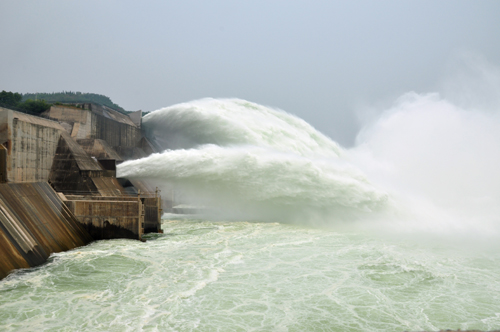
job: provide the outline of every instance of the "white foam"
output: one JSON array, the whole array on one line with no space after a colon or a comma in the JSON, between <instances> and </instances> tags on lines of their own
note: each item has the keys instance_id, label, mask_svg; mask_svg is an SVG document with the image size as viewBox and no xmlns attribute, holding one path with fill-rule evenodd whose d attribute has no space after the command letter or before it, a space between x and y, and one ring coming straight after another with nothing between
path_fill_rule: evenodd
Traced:
<instances>
[{"instance_id":1,"label":"white foam","mask_svg":"<svg viewBox=\"0 0 500 332\"><path fill-rule=\"evenodd\" d=\"M313 215L334 213L338 218L351 219L353 214L375 212L387 206L388 196L384 191L373 186L358 168L349 163L343 156L345 152L335 143L303 121L287 113L238 99L228 99L222 100L206 99L165 108L152 113L145 118L144 126L164 143L165 147L189 147L185 149L170 149L140 160L130 161L120 164L118 170L120 176L149 179L160 185L175 188L178 199L188 201L178 202L209 206L213 211L202 211L205 215L215 212L219 217L252 220L283 221L311 219ZM182 142L189 141L189 145L176 144L174 136L182 136Z\"/></svg>"},{"instance_id":2,"label":"white foam","mask_svg":"<svg viewBox=\"0 0 500 332\"><path fill-rule=\"evenodd\" d=\"M117 169L120 176L150 179L164 188L174 189L177 202L211 207L201 212L205 217L244 220L258 220L303 223L321 227L334 225L338 228L340 220L354 225L360 219L378 229L384 228L447 234L451 232L468 236L500 236L500 117L499 70L477 65L480 73L469 82L461 75L460 91L466 91L467 103L461 98L446 99L438 93L407 93L396 100L394 105L366 124L358 136L356 148L345 150L302 120L285 112L239 99L204 99L163 108L144 117L144 126L166 150L143 159L120 164ZM475 98L471 98L475 86L482 87ZM488 88L487 101L483 92L486 83Z\"/></svg>"}]
</instances>

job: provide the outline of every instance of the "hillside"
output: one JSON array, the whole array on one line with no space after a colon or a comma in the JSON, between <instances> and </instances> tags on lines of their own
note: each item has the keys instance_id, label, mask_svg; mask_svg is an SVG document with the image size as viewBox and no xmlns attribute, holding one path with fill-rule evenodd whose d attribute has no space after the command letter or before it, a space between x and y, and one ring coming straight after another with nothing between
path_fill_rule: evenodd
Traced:
<instances>
[{"instance_id":1,"label":"hillside","mask_svg":"<svg viewBox=\"0 0 500 332\"><path fill-rule=\"evenodd\" d=\"M63 91L64 92L44 93L27 93L22 95L22 101L25 101L29 99L34 100L44 100L48 103L94 103L103 105L125 114L130 113L118 105L112 102L110 98L106 96L98 94L92 93L83 93L79 92Z\"/></svg>"}]
</instances>

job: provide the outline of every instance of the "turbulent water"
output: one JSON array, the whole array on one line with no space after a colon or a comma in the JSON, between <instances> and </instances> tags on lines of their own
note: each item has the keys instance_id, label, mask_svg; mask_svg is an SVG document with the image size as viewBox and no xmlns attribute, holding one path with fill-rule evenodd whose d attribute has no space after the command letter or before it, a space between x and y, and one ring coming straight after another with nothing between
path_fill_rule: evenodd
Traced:
<instances>
[{"instance_id":1,"label":"turbulent water","mask_svg":"<svg viewBox=\"0 0 500 332\"><path fill-rule=\"evenodd\" d=\"M3 331L30 331L44 329L51 331L191 331L373 331L438 330L442 328L468 328L491 329L500 326L500 253L486 255L461 251L439 243L423 246L414 243L381 240L357 233L326 231L276 223L218 222L184 220L167 222L163 226L165 234L151 237L146 243L128 240L100 241L72 251L54 255L47 265L17 273L0 283L0 325Z\"/></svg>"},{"instance_id":2,"label":"turbulent water","mask_svg":"<svg viewBox=\"0 0 500 332\"><path fill-rule=\"evenodd\" d=\"M436 94L420 95L411 92L397 100L393 107L364 126L355 148L345 150L302 120L285 112L239 99L205 99L164 108L145 116L144 125L165 151L137 161L120 164L119 175L153 181L168 195L175 191L175 204L197 205L203 214L195 216L164 215L163 234L149 235L147 243L123 240L101 241L69 252L54 254L48 263L38 268L17 271L0 283L0 329L10 331L46 329L52 331L272 331L387 331L457 329L494 329L500 327L500 208L500 118L495 111L462 108Z\"/></svg>"}]
</instances>

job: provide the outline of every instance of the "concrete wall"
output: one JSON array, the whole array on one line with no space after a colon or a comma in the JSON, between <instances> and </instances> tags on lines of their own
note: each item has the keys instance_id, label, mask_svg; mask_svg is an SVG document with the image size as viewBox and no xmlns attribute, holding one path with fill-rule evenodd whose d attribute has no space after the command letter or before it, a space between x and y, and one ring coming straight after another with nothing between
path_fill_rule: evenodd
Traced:
<instances>
[{"instance_id":1,"label":"concrete wall","mask_svg":"<svg viewBox=\"0 0 500 332\"><path fill-rule=\"evenodd\" d=\"M49 176L61 132L64 129L56 122L6 109L0 109L0 144L7 148L7 182L30 182L47 181Z\"/></svg>"},{"instance_id":2,"label":"concrete wall","mask_svg":"<svg viewBox=\"0 0 500 332\"><path fill-rule=\"evenodd\" d=\"M51 169L61 130L27 122L14 118L13 120L12 133L11 170L9 174L8 180L12 182L30 182L47 181Z\"/></svg>"},{"instance_id":3,"label":"concrete wall","mask_svg":"<svg viewBox=\"0 0 500 332\"><path fill-rule=\"evenodd\" d=\"M71 134L71 136L75 138L76 139L86 139L91 137L92 129L91 113L89 112L85 112L85 116L86 118L84 122L80 123L74 123Z\"/></svg>"},{"instance_id":4,"label":"concrete wall","mask_svg":"<svg viewBox=\"0 0 500 332\"><path fill-rule=\"evenodd\" d=\"M142 110L138 110L140 111L133 112L128 114L129 117L132 121L137 127L141 127L142 123Z\"/></svg>"},{"instance_id":5,"label":"concrete wall","mask_svg":"<svg viewBox=\"0 0 500 332\"><path fill-rule=\"evenodd\" d=\"M161 202L161 197L157 196L158 197L147 197L142 199L144 206L145 213L144 224L144 232L148 233L151 232L157 232L161 230L161 217L162 213Z\"/></svg>"},{"instance_id":6,"label":"concrete wall","mask_svg":"<svg viewBox=\"0 0 500 332\"><path fill-rule=\"evenodd\" d=\"M47 182L39 183L20 183L14 184L10 183L0 184L0 279L5 277L12 269L32 267L44 263L51 253L69 250L87 244L93 240L72 214Z\"/></svg>"},{"instance_id":7,"label":"concrete wall","mask_svg":"<svg viewBox=\"0 0 500 332\"><path fill-rule=\"evenodd\" d=\"M90 138L92 130L91 113L90 111L71 106L66 106L56 105L47 110L43 115L49 118L56 119L65 123L64 127L68 133L70 133L72 138L79 139L83 139Z\"/></svg>"},{"instance_id":8,"label":"concrete wall","mask_svg":"<svg viewBox=\"0 0 500 332\"><path fill-rule=\"evenodd\" d=\"M123 198L103 197L92 199L88 197L84 197L77 199L68 195L68 199L65 203L75 216L79 220L94 239L105 239L122 238L141 239L144 232L144 212L142 202L136 198Z\"/></svg>"},{"instance_id":9,"label":"concrete wall","mask_svg":"<svg viewBox=\"0 0 500 332\"><path fill-rule=\"evenodd\" d=\"M101 106L92 104L86 104L86 109L82 109L71 106L66 106L56 105L51 107L49 111L45 112L43 115L50 118L57 119L66 123L71 126L70 136L76 139L101 139L106 141L110 146L115 147L119 146L129 148L136 147L140 142L142 135L140 127L135 124L128 116Z\"/></svg>"},{"instance_id":10,"label":"concrete wall","mask_svg":"<svg viewBox=\"0 0 500 332\"><path fill-rule=\"evenodd\" d=\"M88 118L87 115L88 111L86 110L71 106L66 106L56 105L51 107L49 111L43 114L51 118L60 120L64 119L64 121L75 123L76 122L84 124L86 123Z\"/></svg>"},{"instance_id":11,"label":"concrete wall","mask_svg":"<svg viewBox=\"0 0 500 332\"><path fill-rule=\"evenodd\" d=\"M94 113L92 113L92 123L94 124L92 128L91 138L100 139L105 140L111 147L136 147L140 142L142 135L140 128L116 121Z\"/></svg>"},{"instance_id":12,"label":"concrete wall","mask_svg":"<svg viewBox=\"0 0 500 332\"><path fill-rule=\"evenodd\" d=\"M10 139L11 141L11 127L10 127L12 123L13 111L11 110L0 107L0 143L4 145L7 149L8 148L7 144L11 144Z\"/></svg>"},{"instance_id":13,"label":"concrete wall","mask_svg":"<svg viewBox=\"0 0 500 332\"><path fill-rule=\"evenodd\" d=\"M144 230L146 233L151 232L156 232L161 231L161 217L163 213L162 207L163 203L161 192L154 184L148 181L133 179L119 178L118 181L129 195L134 195L140 198L144 205L145 215L145 223Z\"/></svg>"}]
</instances>

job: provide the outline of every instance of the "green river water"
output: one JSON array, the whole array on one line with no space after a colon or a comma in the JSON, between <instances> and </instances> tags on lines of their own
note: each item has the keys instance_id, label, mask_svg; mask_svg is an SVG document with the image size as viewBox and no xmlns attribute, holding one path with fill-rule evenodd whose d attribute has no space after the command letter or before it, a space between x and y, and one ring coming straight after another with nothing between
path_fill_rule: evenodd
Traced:
<instances>
[{"instance_id":1,"label":"green river water","mask_svg":"<svg viewBox=\"0 0 500 332\"><path fill-rule=\"evenodd\" d=\"M130 240L99 241L74 250L53 255L47 264L36 268L17 271L0 282L0 331L387 331L457 329L492 329L500 327L500 255L497 250L461 250L447 244L382 239L364 234L305 228L277 223L215 222L188 219L184 220L164 220L164 234L148 235L146 243Z\"/></svg>"}]
</instances>

